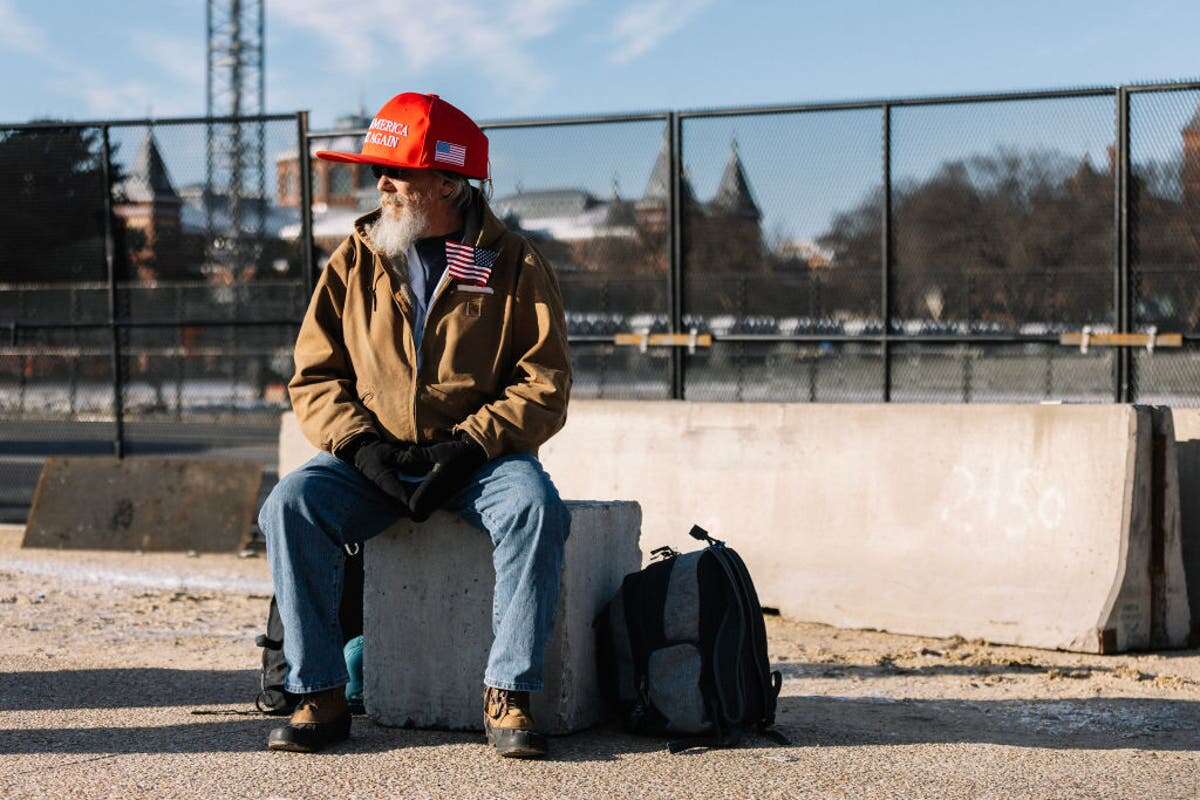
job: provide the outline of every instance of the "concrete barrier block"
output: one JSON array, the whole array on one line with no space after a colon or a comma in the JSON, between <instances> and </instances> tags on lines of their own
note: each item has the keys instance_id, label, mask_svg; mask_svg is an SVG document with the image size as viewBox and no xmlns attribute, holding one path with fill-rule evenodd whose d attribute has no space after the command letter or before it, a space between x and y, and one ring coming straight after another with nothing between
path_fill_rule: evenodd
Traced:
<instances>
[{"instance_id":1,"label":"concrete barrier block","mask_svg":"<svg viewBox=\"0 0 1200 800\"><path fill-rule=\"evenodd\" d=\"M278 474L280 478L301 466L317 454L320 450L310 443L304 435L294 412L286 412L281 417L279 444L279 455Z\"/></svg>"},{"instance_id":2,"label":"concrete barrier block","mask_svg":"<svg viewBox=\"0 0 1200 800\"><path fill-rule=\"evenodd\" d=\"M1172 435L1162 414L1125 405L861 405L573 400L567 425L539 451L563 496L636 500L643 508L642 530L650 547L668 544L687 551L695 546L686 531L696 522L737 548L748 561L763 603L797 619L921 635L960 636L1029 646L1097 652L1183 646L1182 629L1200 621L1200 411L1174 409Z\"/></svg>"},{"instance_id":3,"label":"concrete barrier block","mask_svg":"<svg viewBox=\"0 0 1200 800\"><path fill-rule=\"evenodd\" d=\"M1188 591L1193 633L1192 641L1200 645L1200 408L1174 408L1172 412L1175 434L1175 459L1179 486L1181 557Z\"/></svg>"},{"instance_id":4,"label":"concrete barrier block","mask_svg":"<svg viewBox=\"0 0 1200 800\"><path fill-rule=\"evenodd\" d=\"M491 543L486 534L450 513L440 512L421 525L404 520L366 543L364 613L364 693L368 714L379 723L390 726L468 730L482 729L483 676L492 639L491 623L494 580ZM599 610L617 591L625 575L641 567L639 540L642 513L636 502L567 502L573 525L565 549L560 598L552 637L545 655L545 691L533 694L533 713L546 734L566 733L587 727L603 720L592 623Z\"/></svg>"},{"instance_id":5,"label":"concrete barrier block","mask_svg":"<svg viewBox=\"0 0 1200 800\"><path fill-rule=\"evenodd\" d=\"M251 533L262 476L261 466L256 462L212 459L79 457L75 458L48 457L36 487L22 546L33 547L141 550L149 551L194 550L201 552L229 552L238 548Z\"/></svg>"},{"instance_id":6,"label":"concrete barrier block","mask_svg":"<svg viewBox=\"0 0 1200 800\"><path fill-rule=\"evenodd\" d=\"M1151 583L1151 649L1185 648L1190 641L1192 621L1183 556L1181 491L1174 414L1169 407L1150 407L1153 441L1146 458L1152 482L1148 507L1144 510L1150 515L1150 558L1149 567Z\"/></svg>"},{"instance_id":7,"label":"concrete barrier block","mask_svg":"<svg viewBox=\"0 0 1200 800\"><path fill-rule=\"evenodd\" d=\"M1169 488L1156 496L1153 474L1153 422L1149 410L1126 406L840 405L586 401L573 404L566 428L542 447L541 457L564 494L636 499L644 509L643 532L648 548L666 544L690 550L687 528L695 521L740 550L750 567L763 602L794 618L852 628L876 628L907 634L980 638L996 642L1096 653L1179 645L1179 602L1170 601L1161 639L1153 639L1154 602L1177 597L1178 582L1170 578L1156 595L1149 571L1155 562L1171 573L1170 536L1154 533L1154 502L1172 503Z\"/></svg>"}]
</instances>

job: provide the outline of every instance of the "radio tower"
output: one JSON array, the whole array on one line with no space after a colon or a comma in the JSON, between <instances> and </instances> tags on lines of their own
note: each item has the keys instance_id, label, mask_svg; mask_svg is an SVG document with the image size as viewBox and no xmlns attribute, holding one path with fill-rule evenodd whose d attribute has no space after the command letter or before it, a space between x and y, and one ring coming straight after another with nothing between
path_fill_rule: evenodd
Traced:
<instances>
[{"instance_id":1,"label":"radio tower","mask_svg":"<svg viewBox=\"0 0 1200 800\"><path fill-rule=\"evenodd\" d=\"M262 255L266 217L265 128L262 120L207 123L207 158L206 203L209 262L216 268L228 268L234 281L246 276L246 270L256 265ZM207 0L206 28L207 43L206 111L209 118L239 117L265 114L264 0Z\"/></svg>"}]
</instances>

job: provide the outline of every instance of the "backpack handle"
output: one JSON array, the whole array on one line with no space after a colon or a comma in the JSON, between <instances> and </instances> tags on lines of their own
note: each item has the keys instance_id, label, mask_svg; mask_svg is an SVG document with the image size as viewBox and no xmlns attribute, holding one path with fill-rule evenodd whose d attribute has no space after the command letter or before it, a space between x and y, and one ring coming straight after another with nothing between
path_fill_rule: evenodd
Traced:
<instances>
[{"instance_id":1,"label":"backpack handle","mask_svg":"<svg viewBox=\"0 0 1200 800\"><path fill-rule=\"evenodd\" d=\"M722 546L724 543L711 537L707 531L698 525L693 525L689 532L690 536L695 539L706 542L711 546Z\"/></svg>"}]
</instances>

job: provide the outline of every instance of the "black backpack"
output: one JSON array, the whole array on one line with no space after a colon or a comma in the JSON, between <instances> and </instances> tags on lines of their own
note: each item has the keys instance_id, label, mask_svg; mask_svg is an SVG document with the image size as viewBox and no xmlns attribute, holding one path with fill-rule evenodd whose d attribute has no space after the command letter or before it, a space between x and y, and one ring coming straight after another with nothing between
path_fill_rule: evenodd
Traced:
<instances>
[{"instance_id":1,"label":"black backpack","mask_svg":"<svg viewBox=\"0 0 1200 800\"><path fill-rule=\"evenodd\" d=\"M770 670L762 611L752 580L740 556L697 525L689 533L710 546L683 555L666 546L653 550L654 563L625 577L619 591L596 618L597 642L602 690L620 711L624 727L631 733L680 737L670 743L671 753L697 746L734 746L748 734L761 733L782 744L788 741L773 729L777 700L782 684L782 674Z\"/></svg>"},{"instance_id":2,"label":"black backpack","mask_svg":"<svg viewBox=\"0 0 1200 800\"><path fill-rule=\"evenodd\" d=\"M278 612L276 600L272 595L268 613L266 633L256 637L256 645L262 649L260 676L261 689L254 702L258 710L268 715L291 715L300 697L287 691L282 687L289 671L282 649L285 632ZM339 619L344 644L363 633L363 597L364 571L363 548L359 546L355 548L346 547L345 572L339 614Z\"/></svg>"}]
</instances>

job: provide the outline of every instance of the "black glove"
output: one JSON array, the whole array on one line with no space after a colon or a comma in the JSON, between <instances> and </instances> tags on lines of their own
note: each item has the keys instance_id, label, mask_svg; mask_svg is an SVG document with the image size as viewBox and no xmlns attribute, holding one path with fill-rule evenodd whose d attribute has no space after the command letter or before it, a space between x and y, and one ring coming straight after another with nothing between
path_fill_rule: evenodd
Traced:
<instances>
[{"instance_id":1,"label":"black glove","mask_svg":"<svg viewBox=\"0 0 1200 800\"><path fill-rule=\"evenodd\" d=\"M424 463L429 465L425 480L417 486L409 501L410 516L414 521L423 522L436 510L440 508L465 486L474 473L489 460L486 451L465 433L460 432L455 440L422 447L416 447L407 458L409 466L406 470L417 467Z\"/></svg>"},{"instance_id":2,"label":"black glove","mask_svg":"<svg viewBox=\"0 0 1200 800\"><path fill-rule=\"evenodd\" d=\"M415 446L408 444L399 444L382 440L377 435L368 433L354 437L334 453L337 457L352 464L384 493L396 501L402 511L407 512L414 484L406 484L398 478L399 464L405 456Z\"/></svg>"}]
</instances>

